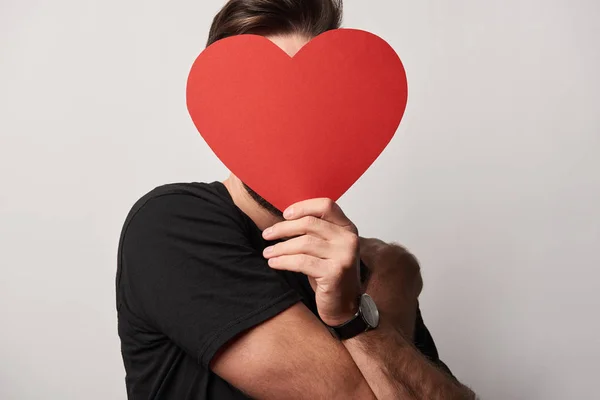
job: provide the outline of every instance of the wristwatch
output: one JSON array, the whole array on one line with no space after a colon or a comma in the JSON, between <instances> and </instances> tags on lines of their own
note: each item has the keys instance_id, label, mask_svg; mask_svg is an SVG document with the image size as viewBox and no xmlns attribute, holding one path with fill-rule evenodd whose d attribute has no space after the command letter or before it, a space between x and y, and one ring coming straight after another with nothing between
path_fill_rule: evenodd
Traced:
<instances>
[{"instance_id":1,"label":"wristwatch","mask_svg":"<svg viewBox=\"0 0 600 400\"><path fill-rule=\"evenodd\" d=\"M333 336L341 340L349 339L359 334L375 328L379 325L379 312L373 299L367 294L362 294L359 298L359 310L349 321L337 326L327 326Z\"/></svg>"}]
</instances>

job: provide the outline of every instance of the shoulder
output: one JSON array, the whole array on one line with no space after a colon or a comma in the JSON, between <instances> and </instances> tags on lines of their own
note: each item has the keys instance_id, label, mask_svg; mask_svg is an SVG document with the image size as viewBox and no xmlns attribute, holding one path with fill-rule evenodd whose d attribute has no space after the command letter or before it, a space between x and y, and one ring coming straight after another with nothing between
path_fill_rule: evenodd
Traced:
<instances>
[{"instance_id":1,"label":"shoulder","mask_svg":"<svg viewBox=\"0 0 600 400\"><path fill-rule=\"evenodd\" d=\"M190 251L201 248L202 244L216 241L227 242L244 242L248 229L248 223L242 212L234 204L226 188L219 182L211 183L179 183L160 186L145 194L134 204L126 218L121 231L119 246L119 251L127 249L128 253L142 254L146 257L167 252Z\"/></svg>"},{"instance_id":2,"label":"shoulder","mask_svg":"<svg viewBox=\"0 0 600 400\"><path fill-rule=\"evenodd\" d=\"M232 202L225 187L219 182L206 183L200 182L191 182L189 183L174 183L162 185L155 188L145 194L135 202L130 211L128 217L130 219L141 210L151 203L153 204L166 205L166 203L179 202L194 202L199 206L227 208Z\"/></svg>"},{"instance_id":3,"label":"shoulder","mask_svg":"<svg viewBox=\"0 0 600 400\"><path fill-rule=\"evenodd\" d=\"M384 263L389 263L394 261L403 260L405 264L409 264L413 268L419 268L419 264L415 256L404 247L397 243L388 243L379 239L373 238L366 238L360 237L360 251L361 257L366 261L367 259L375 263L383 262Z\"/></svg>"},{"instance_id":4,"label":"shoulder","mask_svg":"<svg viewBox=\"0 0 600 400\"><path fill-rule=\"evenodd\" d=\"M420 265L416 257L404 247L397 243L388 243L379 239L373 238L366 238L360 237L360 255L361 259L368 267L372 274L389 277L394 276L397 278L404 277L398 281L414 281L419 292L421 291L423 284L421 273Z\"/></svg>"},{"instance_id":5,"label":"shoulder","mask_svg":"<svg viewBox=\"0 0 600 400\"><path fill-rule=\"evenodd\" d=\"M123 228L124 232L134 220L137 225L141 222L150 223L162 223L176 224L188 222L195 220L216 219L225 219L220 223L235 222L241 219L240 211L236 207L223 184L219 182L205 183L193 182L191 183L175 183L163 185L155 188L144 195L134 203L126 218Z\"/></svg>"}]
</instances>

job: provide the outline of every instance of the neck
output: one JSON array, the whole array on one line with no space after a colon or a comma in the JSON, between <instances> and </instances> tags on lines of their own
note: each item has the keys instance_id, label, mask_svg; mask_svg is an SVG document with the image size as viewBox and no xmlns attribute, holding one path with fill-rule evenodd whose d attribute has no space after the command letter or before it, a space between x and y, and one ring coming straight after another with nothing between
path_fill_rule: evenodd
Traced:
<instances>
[{"instance_id":1,"label":"neck","mask_svg":"<svg viewBox=\"0 0 600 400\"><path fill-rule=\"evenodd\" d=\"M282 218L275 216L261 206L249 195L240 179L233 174L222 183L224 184L237 207L249 217L256 225L262 231L278 222L282 221Z\"/></svg>"}]
</instances>

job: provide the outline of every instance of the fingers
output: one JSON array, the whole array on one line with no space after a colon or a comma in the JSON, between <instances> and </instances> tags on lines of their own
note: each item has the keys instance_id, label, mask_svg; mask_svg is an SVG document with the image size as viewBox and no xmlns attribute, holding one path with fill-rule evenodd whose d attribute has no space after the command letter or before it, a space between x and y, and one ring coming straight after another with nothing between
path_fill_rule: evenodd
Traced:
<instances>
[{"instance_id":1,"label":"fingers","mask_svg":"<svg viewBox=\"0 0 600 400\"><path fill-rule=\"evenodd\" d=\"M301 273L312 278L319 278L328 270L320 264L325 261L318 258L304 254L295 254L293 255L285 255L278 257L269 259L268 263L271 268L280 270L284 270Z\"/></svg>"},{"instance_id":2,"label":"fingers","mask_svg":"<svg viewBox=\"0 0 600 400\"><path fill-rule=\"evenodd\" d=\"M319 258L328 258L330 252L329 249L329 243L320 238L309 235L302 235L302 236L294 238L267 248L263 252L264 257L268 259L285 255L291 255L304 254Z\"/></svg>"},{"instance_id":3,"label":"fingers","mask_svg":"<svg viewBox=\"0 0 600 400\"><path fill-rule=\"evenodd\" d=\"M284 217L288 220L297 220L309 216L316 217L342 227L350 230L355 233L357 233L356 227L354 225L346 216L338 205L330 199L326 198L317 198L296 203L287 208L284 212Z\"/></svg>"},{"instance_id":4,"label":"fingers","mask_svg":"<svg viewBox=\"0 0 600 400\"><path fill-rule=\"evenodd\" d=\"M281 222L274 225L263 232L263 237L268 240L274 240L299 236L308 234L326 240L336 236L336 226L340 230L338 226L313 216L308 216L300 219Z\"/></svg>"}]
</instances>

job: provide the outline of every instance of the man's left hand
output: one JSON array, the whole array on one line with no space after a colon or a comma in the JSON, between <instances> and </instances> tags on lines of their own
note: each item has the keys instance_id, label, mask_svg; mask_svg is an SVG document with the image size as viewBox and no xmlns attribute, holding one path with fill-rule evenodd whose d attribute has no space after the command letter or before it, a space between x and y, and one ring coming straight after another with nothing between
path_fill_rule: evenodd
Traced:
<instances>
[{"instance_id":1,"label":"man's left hand","mask_svg":"<svg viewBox=\"0 0 600 400\"><path fill-rule=\"evenodd\" d=\"M304 273L308 278L314 291L319 315L326 324L332 326L343 324L352 318L358 310L358 299L361 292L359 272L359 239L356 227L344 214L338 205L330 199L321 198L302 201L287 208L284 213L285 221L276 224L264 231L263 236L266 240L289 239L266 249L263 254L269 261L269 265L273 268Z\"/></svg>"}]
</instances>

